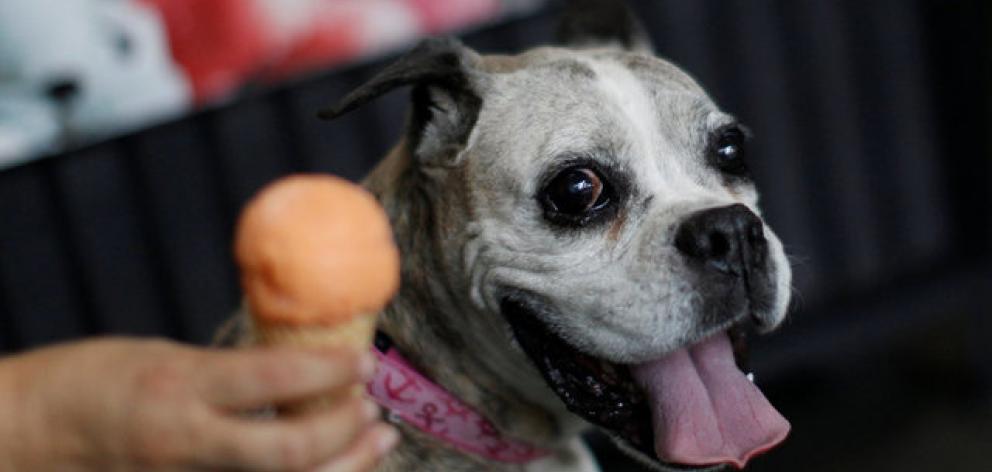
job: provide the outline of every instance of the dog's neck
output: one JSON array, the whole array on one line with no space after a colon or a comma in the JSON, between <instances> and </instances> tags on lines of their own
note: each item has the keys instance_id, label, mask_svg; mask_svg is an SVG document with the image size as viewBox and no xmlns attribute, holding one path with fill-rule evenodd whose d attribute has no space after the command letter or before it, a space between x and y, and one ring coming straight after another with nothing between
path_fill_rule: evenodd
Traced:
<instances>
[{"instance_id":1,"label":"dog's neck","mask_svg":"<svg viewBox=\"0 0 992 472\"><path fill-rule=\"evenodd\" d=\"M442 240L436 231L447 215L439 215L426 189L422 186L405 145L401 142L367 178L365 184L379 199L390 216L403 258L402 285L399 293L380 317L380 328L393 339L397 347L419 371L483 414L506 435L544 447L553 447L572 436L584 426L561 407L555 408L556 402L522 353L512 351L507 336L492 332L493 315L482 312L451 286L453 264L446 260L456 248L441 246L452 242Z\"/></svg>"}]
</instances>

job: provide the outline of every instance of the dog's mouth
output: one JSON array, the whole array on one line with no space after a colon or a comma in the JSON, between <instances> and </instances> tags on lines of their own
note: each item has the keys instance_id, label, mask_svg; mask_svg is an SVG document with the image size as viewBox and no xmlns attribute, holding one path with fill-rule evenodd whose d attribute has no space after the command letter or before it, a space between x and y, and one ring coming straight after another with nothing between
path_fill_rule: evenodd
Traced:
<instances>
[{"instance_id":1,"label":"dog's mouth","mask_svg":"<svg viewBox=\"0 0 992 472\"><path fill-rule=\"evenodd\" d=\"M747 375L747 328L742 322L715 329L715 333L696 343L669 353L658 359L635 365L620 365L582 352L551 331L537 316L546 307L527 296L513 296L503 300L501 308L518 342L538 368L547 383L571 412L604 429L647 458L672 469L697 470L728 464L741 469L751 458L772 448L784 439L789 430L789 424L767 401Z\"/></svg>"}]
</instances>

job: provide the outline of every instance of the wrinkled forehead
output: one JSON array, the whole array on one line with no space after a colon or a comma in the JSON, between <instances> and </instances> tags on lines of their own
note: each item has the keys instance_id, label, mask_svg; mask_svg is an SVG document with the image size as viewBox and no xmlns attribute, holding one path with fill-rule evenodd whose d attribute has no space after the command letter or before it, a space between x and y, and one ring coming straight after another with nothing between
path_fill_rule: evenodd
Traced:
<instances>
[{"instance_id":1,"label":"wrinkled forehead","mask_svg":"<svg viewBox=\"0 0 992 472\"><path fill-rule=\"evenodd\" d=\"M633 156L658 155L689 155L705 143L707 133L732 119L719 110L696 82L672 64L651 56L612 50L578 51L544 48L510 58L500 58L492 68L502 68L495 76L496 93L487 99L479 121L488 124L496 145L535 157L527 164L513 158L514 165L540 166L562 155L589 153L596 158L624 159Z\"/></svg>"}]
</instances>

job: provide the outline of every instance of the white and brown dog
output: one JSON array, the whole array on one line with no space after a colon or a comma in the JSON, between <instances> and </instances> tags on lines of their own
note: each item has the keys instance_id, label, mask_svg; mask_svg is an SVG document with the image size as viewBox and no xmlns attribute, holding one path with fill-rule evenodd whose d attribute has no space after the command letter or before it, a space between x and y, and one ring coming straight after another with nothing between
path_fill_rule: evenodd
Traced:
<instances>
[{"instance_id":1,"label":"white and brown dog","mask_svg":"<svg viewBox=\"0 0 992 472\"><path fill-rule=\"evenodd\" d=\"M733 117L721 111L697 83L674 65L652 55L631 16L608 7L569 15L561 31L571 47L542 47L513 56L482 56L451 39L429 39L323 114L333 119L399 86L412 85L412 108L405 137L365 181L390 214L403 258L401 292L382 314L380 328L413 367L489 420L498 433L549 453L530 462L503 462L458 448L403 421L404 441L381 465L381 471L598 470L578 435L592 425L606 432L626 451L657 470L738 466L782 440L790 427L735 364L735 344L748 324L766 332L781 323L789 300L791 271L778 238L762 221L746 162L748 131Z\"/></svg>"}]
</instances>

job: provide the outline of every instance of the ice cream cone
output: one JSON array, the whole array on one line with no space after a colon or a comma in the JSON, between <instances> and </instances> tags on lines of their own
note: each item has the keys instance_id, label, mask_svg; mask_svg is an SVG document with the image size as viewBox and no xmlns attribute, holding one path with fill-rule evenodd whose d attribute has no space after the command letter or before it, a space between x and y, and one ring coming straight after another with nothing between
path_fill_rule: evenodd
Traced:
<instances>
[{"instance_id":1,"label":"ice cream cone","mask_svg":"<svg viewBox=\"0 0 992 472\"><path fill-rule=\"evenodd\" d=\"M365 352L370 348L375 332L377 316L373 314L357 315L353 319L330 326L310 325L272 325L256 326L256 338L262 345L279 346L290 346L334 349L339 348L348 349L358 352Z\"/></svg>"},{"instance_id":2,"label":"ice cream cone","mask_svg":"<svg viewBox=\"0 0 992 472\"><path fill-rule=\"evenodd\" d=\"M386 214L372 195L357 185L332 176L298 175L281 179L262 190L243 211L238 224L235 251L242 274L242 283L255 324L255 337L261 345L311 348L348 349L360 352L369 351L374 337L377 314L389 301L399 286L399 258ZM307 411L334 403L336 398L311 399L289 407L290 412ZM350 394L362 392L364 386L356 385Z\"/></svg>"},{"instance_id":3,"label":"ice cream cone","mask_svg":"<svg viewBox=\"0 0 992 472\"><path fill-rule=\"evenodd\" d=\"M260 325L256 322L255 337L259 344L270 346L284 346L323 349L345 349L363 353L370 349L375 334L377 318L376 314L363 314L331 326L309 325ZM282 414L293 415L326 408L345 399L341 395L310 399L285 406L281 410ZM355 396L364 395L365 390L363 385L355 385L344 396L354 395Z\"/></svg>"}]
</instances>

